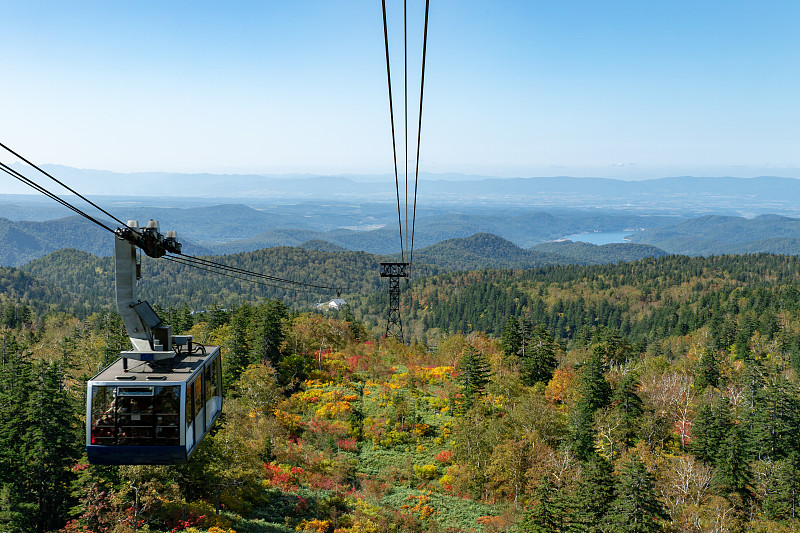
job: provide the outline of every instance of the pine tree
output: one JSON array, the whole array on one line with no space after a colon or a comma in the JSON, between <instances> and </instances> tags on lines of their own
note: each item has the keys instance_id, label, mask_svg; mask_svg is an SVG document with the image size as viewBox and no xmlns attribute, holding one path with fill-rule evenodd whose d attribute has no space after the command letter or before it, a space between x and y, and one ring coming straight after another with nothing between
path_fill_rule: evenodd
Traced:
<instances>
[{"instance_id":1,"label":"pine tree","mask_svg":"<svg viewBox=\"0 0 800 533\"><path fill-rule=\"evenodd\" d=\"M635 456L622 463L616 487L616 494L604 519L605 526L604 531L611 533L651 533L664 531L659 521L669 519L662 503L658 499L654 481L652 476L642 461Z\"/></svg>"}]
</instances>

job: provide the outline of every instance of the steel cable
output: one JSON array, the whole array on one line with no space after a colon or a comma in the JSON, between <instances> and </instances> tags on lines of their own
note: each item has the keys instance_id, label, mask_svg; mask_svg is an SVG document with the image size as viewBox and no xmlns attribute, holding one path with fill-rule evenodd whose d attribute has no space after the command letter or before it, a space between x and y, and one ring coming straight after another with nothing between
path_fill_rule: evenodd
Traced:
<instances>
[{"instance_id":1,"label":"steel cable","mask_svg":"<svg viewBox=\"0 0 800 533\"><path fill-rule=\"evenodd\" d=\"M397 201L398 220L400 241L401 258L404 262L404 246L402 224L399 191L399 181L397 159L396 137L395 132L392 89L389 48L386 8L386 0L382 0L383 26L384 31L385 53L388 87L389 104L393 154Z\"/></svg>"}]
</instances>

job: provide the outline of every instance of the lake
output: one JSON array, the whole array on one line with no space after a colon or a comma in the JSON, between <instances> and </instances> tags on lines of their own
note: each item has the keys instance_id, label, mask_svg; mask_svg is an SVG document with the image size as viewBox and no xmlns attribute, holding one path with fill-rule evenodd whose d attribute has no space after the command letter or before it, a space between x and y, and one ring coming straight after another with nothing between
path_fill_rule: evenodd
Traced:
<instances>
[{"instance_id":1,"label":"lake","mask_svg":"<svg viewBox=\"0 0 800 533\"><path fill-rule=\"evenodd\" d=\"M580 233L563 237L566 239L600 245L612 243L621 243L626 242L624 236L634 233L634 231L627 231L603 232L592 232Z\"/></svg>"}]
</instances>

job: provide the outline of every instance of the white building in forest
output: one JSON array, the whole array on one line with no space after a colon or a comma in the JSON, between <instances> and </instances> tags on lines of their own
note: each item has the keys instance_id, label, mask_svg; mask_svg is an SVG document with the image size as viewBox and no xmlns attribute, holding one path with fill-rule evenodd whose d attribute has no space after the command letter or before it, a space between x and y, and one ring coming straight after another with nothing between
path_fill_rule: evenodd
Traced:
<instances>
[{"instance_id":1,"label":"white building in forest","mask_svg":"<svg viewBox=\"0 0 800 533\"><path fill-rule=\"evenodd\" d=\"M337 310L341 308L348 303L343 299L339 298L335 298L328 302L322 303L318 303L314 306L318 309L325 310Z\"/></svg>"}]
</instances>

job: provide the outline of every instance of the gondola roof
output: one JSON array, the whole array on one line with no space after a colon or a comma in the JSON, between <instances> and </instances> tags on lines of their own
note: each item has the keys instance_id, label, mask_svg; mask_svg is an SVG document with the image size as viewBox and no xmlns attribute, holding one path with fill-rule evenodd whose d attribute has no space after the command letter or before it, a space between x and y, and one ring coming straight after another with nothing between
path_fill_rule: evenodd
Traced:
<instances>
[{"instance_id":1,"label":"gondola roof","mask_svg":"<svg viewBox=\"0 0 800 533\"><path fill-rule=\"evenodd\" d=\"M124 368L124 359L119 359L94 376L91 381L101 382L135 383L139 384L165 382L182 382L188 380L200 367L205 359L217 350L218 346L204 346L204 352L198 352L178 354L173 358L160 361L143 361L127 360L127 372Z\"/></svg>"}]
</instances>

